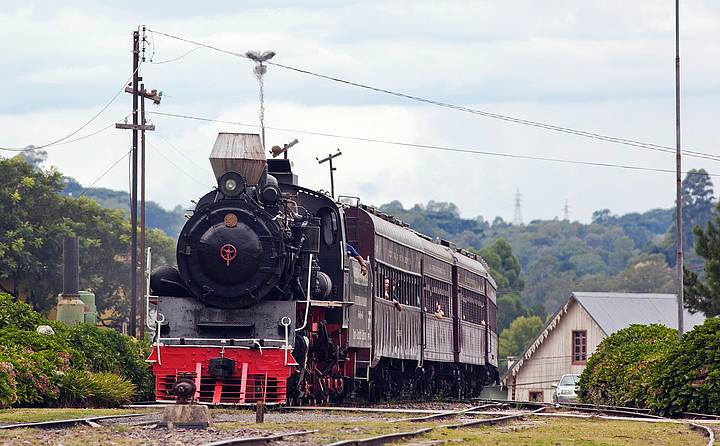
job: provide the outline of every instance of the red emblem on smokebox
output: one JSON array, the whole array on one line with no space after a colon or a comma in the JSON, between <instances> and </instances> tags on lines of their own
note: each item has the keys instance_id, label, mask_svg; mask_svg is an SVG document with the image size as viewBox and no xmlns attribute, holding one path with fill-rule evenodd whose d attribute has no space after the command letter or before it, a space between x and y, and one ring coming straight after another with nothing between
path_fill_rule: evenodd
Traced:
<instances>
[{"instance_id":1,"label":"red emblem on smokebox","mask_svg":"<svg viewBox=\"0 0 720 446\"><path fill-rule=\"evenodd\" d=\"M235 246L231 244L224 244L220 249L220 257L226 261L226 265L229 267L231 261L235 258L237 254L237 250Z\"/></svg>"}]
</instances>

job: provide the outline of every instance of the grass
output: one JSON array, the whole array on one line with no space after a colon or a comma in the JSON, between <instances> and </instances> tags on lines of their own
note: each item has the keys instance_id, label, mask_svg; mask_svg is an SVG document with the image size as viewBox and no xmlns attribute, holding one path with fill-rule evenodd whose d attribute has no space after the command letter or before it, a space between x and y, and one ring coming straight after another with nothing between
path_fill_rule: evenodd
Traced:
<instances>
[{"instance_id":1,"label":"grass","mask_svg":"<svg viewBox=\"0 0 720 446\"><path fill-rule=\"evenodd\" d=\"M39 408L22 408L20 409L8 409L0 410L0 423L13 423L38 422L80 418L99 416L128 414L148 411L148 409L79 409L59 408L55 409ZM158 411L156 409L151 411Z\"/></svg>"},{"instance_id":2,"label":"grass","mask_svg":"<svg viewBox=\"0 0 720 446\"><path fill-rule=\"evenodd\" d=\"M705 446L708 440L700 433L690 430L688 425L676 423L650 423L626 421L587 419L564 419L532 417L525 421L519 421L503 426L453 430L447 429L437 429L415 440L436 440L445 441L449 443L462 442L469 444L501 446L506 445L548 446L603 446L616 445L643 446L647 445L668 446Z\"/></svg>"}]
</instances>

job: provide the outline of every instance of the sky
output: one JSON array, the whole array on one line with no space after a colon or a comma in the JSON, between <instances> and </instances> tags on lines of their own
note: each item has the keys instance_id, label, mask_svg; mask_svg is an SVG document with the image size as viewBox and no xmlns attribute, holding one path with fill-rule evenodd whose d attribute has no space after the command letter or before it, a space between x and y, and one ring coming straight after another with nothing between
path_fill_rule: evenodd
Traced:
<instances>
[{"instance_id":1,"label":"sky","mask_svg":"<svg viewBox=\"0 0 720 446\"><path fill-rule=\"evenodd\" d=\"M0 89L0 147L40 146L77 130L109 103L108 107L70 140L108 128L80 141L48 147L48 163L88 186L130 149L130 132L111 128L131 112L131 96L123 93L110 102L131 75L132 30L147 26L146 60L140 71L147 88L163 91L162 105L148 104L147 111L178 114L249 124L245 126L147 114L157 130L147 137L147 197L167 207L187 206L215 184L207 159L218 132L258 132L258 84L249 60L168 38L159 31L239 53L252 49L277 51L274 62L373 86L492 113L621 138L675 147L674 8L673 0L597 1L552 0L476 1L242 1L154 1L133 9L119 2L68 0L63 2L4 0L0 18L0 49L4 56ZM675 174L424 149L305 134L312 132L497 153L674 170L674 154L605 142L421 103L270 66L265 77L265 126L290 130L266 130L268 147L299 139L290 156L303 186L329 190L328 166L315 160L341 149L343 155L334 160L336 191L376 205L399 199L406 207L431 200L455 202L464 217L513 219L516 190L521 193L523 221L561 217L567 200L571 220L589 222L594 210L607 208L618 214L674 205ZM716 131L720 109L720 3L713 0L682 0L681 4L683 148L720 156ZM95 184L99 187L128 190L128 159L122 160ZM720 175L720 161L685 156L683 170L699 167Z\"/></svg>"}]
</instances>

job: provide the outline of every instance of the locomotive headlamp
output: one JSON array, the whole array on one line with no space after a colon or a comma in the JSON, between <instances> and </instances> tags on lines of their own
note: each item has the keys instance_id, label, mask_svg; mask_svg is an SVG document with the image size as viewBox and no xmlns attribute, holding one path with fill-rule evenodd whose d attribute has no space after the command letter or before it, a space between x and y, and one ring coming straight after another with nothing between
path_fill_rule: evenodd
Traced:
<instances>
[{"instance_id":1,"label":"locomotive headlamp","mask_svg":"<svg viewBox=\"0 0 720 446\"><path fill-rule=\"evenodd\" d=\"M241 194L244 190L245 186L245 182L243 178L239 173L231 171L226 173L219 178L218 183L219 188L222 193L227 197L235 197Z\"/></svg>"}]
</instances>

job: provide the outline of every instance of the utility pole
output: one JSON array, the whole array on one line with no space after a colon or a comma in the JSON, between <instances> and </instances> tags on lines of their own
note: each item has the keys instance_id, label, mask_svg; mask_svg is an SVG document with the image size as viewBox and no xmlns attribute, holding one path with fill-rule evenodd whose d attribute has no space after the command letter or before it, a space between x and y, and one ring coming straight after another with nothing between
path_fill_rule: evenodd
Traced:
<instances>
[{"instance_id":1,"label":"utility pole","mask_svg":"<svg viewBox=\"0 0 720 446\"><path fill-rule=\"evenodd\" d=\"M569 221L569 208L568 201L566 198L565 202L565 206L563 208L563 220L568 221Z\"/></svg>"},{"instance_id":2,"label":"utility pole","mask_svg":"<svg viewBox=\"0 0 720 446\"><path fill-rule=\"evenodd\" d=\"M341 152L338 148L338 152L334 154L330 154L325 158L321 160L316 157L316 161L317 159L320 165L325 162L329 162L330 177L331 187L331 196L333 199L335 195L334 192L334 171L337 169L333 167L333 159L343 154Z\"/></svg>"},{"instance_id":3,"label":"utility pole","mask_svg":"<svg viewBox=\"0 0 720 446\"><path fill-rule=\"evenodd\" d=\"M146 125L144 114L144 98L150 98L157 104L160 100L160 96L155 89L149 93L145 92L144 87L140 91L138 84L141 79L139 75L140 53L140 38L139 31L133 31L133 74L131 87L125 87L125 92L132 94L132 114L133 124L116 123L115 127L119 129L129 129L133 131L132 138L131 197L130 211L131 215L131 251L130 256L131 269L130 315L128 331L133 336L137 336L137 309L138 295L137 291L138 279L137 275L138 263L137 254L138 256L137 235L138 230L137 211L138 205L137 201L138 177L138 131L142 130L142 171L143 175L142 186L142 205L141 209L142 219L141 223L142 227L142 244L144 245L144 165L144 130L154 130L154 125ZM142 124L138 124L138 101L142 96ZM145 330L141 326L141 333ZM144 255L141 256L144 264Z\"/></svg>"},{"instance_id":4,"label":"utility pole","mask_svg":"<svg viewBox=\"0 0 720 446\"><path fill-rule=\"evenodd\" d=\"M161 100L161 94L156 90L146 91L143 83L140 90L141 102L140 108L141 120L142 125L140 126L141 134L141 155L140 170L141 174L140 187L140 254L140 260L141 264L140 268L142 280L143 288L146 281L146 236L145 213L145 180L146 176L145 163L145 130L154 130L154 125L147 126L145 115L145 99L149 98L158 106ZM140 339L144 338L145 327L146 305L146 298L141 299L140 320Z\"/></svg>"},{"instance_id":5,"label":"utility pole","mask_svg":"<svg viewBox=\"0 0 720 446\"><path fill-rule=\"evenodd\" d=\"M676 119L676 235L677 257L676 261L678 280L677 307L678 315L678 335L682 336L684 329L684 264L682 232L682 189L681 166L681 126L680 115L681 111L680 106L680 52L679 29L679 0L675 0L675 79Z\"/></svg>"}]
</instances>

